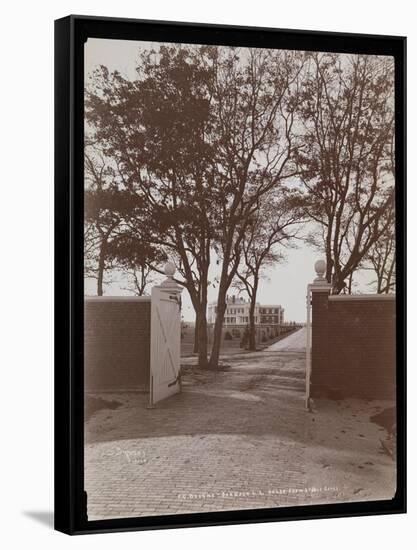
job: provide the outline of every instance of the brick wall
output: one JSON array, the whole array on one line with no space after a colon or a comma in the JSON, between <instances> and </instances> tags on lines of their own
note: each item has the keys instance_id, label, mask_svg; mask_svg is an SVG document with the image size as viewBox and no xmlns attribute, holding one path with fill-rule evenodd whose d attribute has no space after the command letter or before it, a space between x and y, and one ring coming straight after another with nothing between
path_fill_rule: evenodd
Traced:
<instances>
[{"instance_id":1,"label":"brick wall","mask_svg":"<svg viewBox=\"0 0 417 550\"><path fill-rule=\"evenodd\" d=\"M145 389L149 387L150 349L150 327L151 305L150 299L97 297L85 299L84 358L85 387L86 391L107 390L124 390Z\"/></svg>"},{"instance_id":2,"label":"brick wall","mask_svg":"<svg viewBox=\"0 0 417 550\"><path fill-rule=\"evenodd\" d=\"M395 341L395 299L391 296L330 296L326 293L312 292L312 367L311 392L312 396L355 397L374 399L395 398L395 368L396 364Z\"/></svg>"}]
</instances>

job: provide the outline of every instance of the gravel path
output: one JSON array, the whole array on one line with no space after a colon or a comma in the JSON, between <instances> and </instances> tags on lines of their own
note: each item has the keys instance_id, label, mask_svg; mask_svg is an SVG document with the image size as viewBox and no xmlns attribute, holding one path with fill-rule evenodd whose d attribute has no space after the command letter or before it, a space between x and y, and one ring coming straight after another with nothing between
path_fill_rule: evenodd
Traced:
<instances>
[{"instance_id":1,"label":"gravel path","mask_svg":"<svg viewBox=\"0 0 417 550\"><path fill-rule=\"evenodd\" d=\"M306 328L304 327L295 332L291 334L287 337L275 343L268 347L265 351L300 351L305 350L306 344Z\"/></svg>"}]
</instances>

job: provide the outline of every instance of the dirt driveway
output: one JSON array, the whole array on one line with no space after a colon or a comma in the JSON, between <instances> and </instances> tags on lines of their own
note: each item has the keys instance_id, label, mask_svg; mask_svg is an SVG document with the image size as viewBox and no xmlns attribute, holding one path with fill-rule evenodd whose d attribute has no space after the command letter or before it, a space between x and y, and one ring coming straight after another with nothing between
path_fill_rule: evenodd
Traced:
<instances>
[{"instance_id":1,"label":"dirt driveway","mask_svg":"<svg viewBox=\"0 0 417 550\"><path fill-rule=\"evenodd\" d=\"M266 351L294 351L305 352L306 342L306 328L304 327L294 332L285 338L273 344L266 349Z\"/></svg>"},{"instance_id":2,"label":"dirt driveway","mask_svg":"<svg viewBox=\"0 0 417 550\"><path fill-rule=\"evenodd\" d=\"M353 400L340 402L316 401L313 413L304 410L304 355L301 351L268 351L223 357L225 370L216 373L197 370L194 358L184 359L182 393L162 402L153 410L146 409L147 396L140 393L106 394L87 397L98 403L86 424L85 469L85 486L88 493L88 513L90 519L168 514L284 506L301 504L386 499L394 496L396 470L394 461L381 450L380 439L384 437L385 430L369 420L372 415L387 408L392 403Z\"/></svg>"}]
</instances>

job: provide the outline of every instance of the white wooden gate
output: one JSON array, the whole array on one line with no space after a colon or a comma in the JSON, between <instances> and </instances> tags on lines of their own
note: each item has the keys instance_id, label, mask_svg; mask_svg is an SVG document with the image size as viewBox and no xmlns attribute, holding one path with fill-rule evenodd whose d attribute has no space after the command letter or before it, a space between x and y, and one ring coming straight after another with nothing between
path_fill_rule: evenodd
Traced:
<instances>
[{"instance_id":1,"label":"white wooden gate","mask_svg":"<svg viewBox=\"0 0 417 550\"><path fill-rule=\"evenodd\" d=\"M181 333L181 296L182 288L172 279L176 268L168 262L165 269L168 278L159 286L153 287L151 295L151 324L150 359L150 406L154 406L159 401L179 392L181 388L180 381L180 355Z\"/></svg>"}]
</instances>

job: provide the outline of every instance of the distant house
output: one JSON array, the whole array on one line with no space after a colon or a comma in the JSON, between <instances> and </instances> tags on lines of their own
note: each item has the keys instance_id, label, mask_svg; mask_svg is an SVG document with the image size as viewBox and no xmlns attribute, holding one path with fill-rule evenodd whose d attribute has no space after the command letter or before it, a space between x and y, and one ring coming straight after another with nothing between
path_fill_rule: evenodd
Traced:
<instances>
[{"instance_id":1,"label":"distant house","mask_svg":"<svg viewBox=\"0 0 417 550\"><path fill-rule=\"evenodd\" d=\"M256 303L254 315L255 320L256 342L266 341L264 340L279 335L284 324L284 308L278 304L267 304L263 305ZM234 338L241 338L249 323L249 318L250 302L240 297L233 296L227 296L227 304L222 331L225 336L228 334ZM210 327L213 327L217 314L217 304L214 302L209 304L207 319L209 327L209 337L210 335Z\"/></svg>"},{"instance_id":2,"label":"distant house","mask_svg":"<svg viewBox=\"0 0 417 550\"><path fill-rule=\"evenodd\" d=\"M245 300L241 297L233 296L227 296L227 305L224 320L224 326L234 327L237 325L247 325L249 322L249 316L250 304L249 300ZM280 325L284 324L284 309L280 304L269 305L271 304L263 305L256 303L255 310L255 325ZM214 324L217 313L217 308L216 301L208 305L208 324Z\"/></svg>"}]
</instances>

